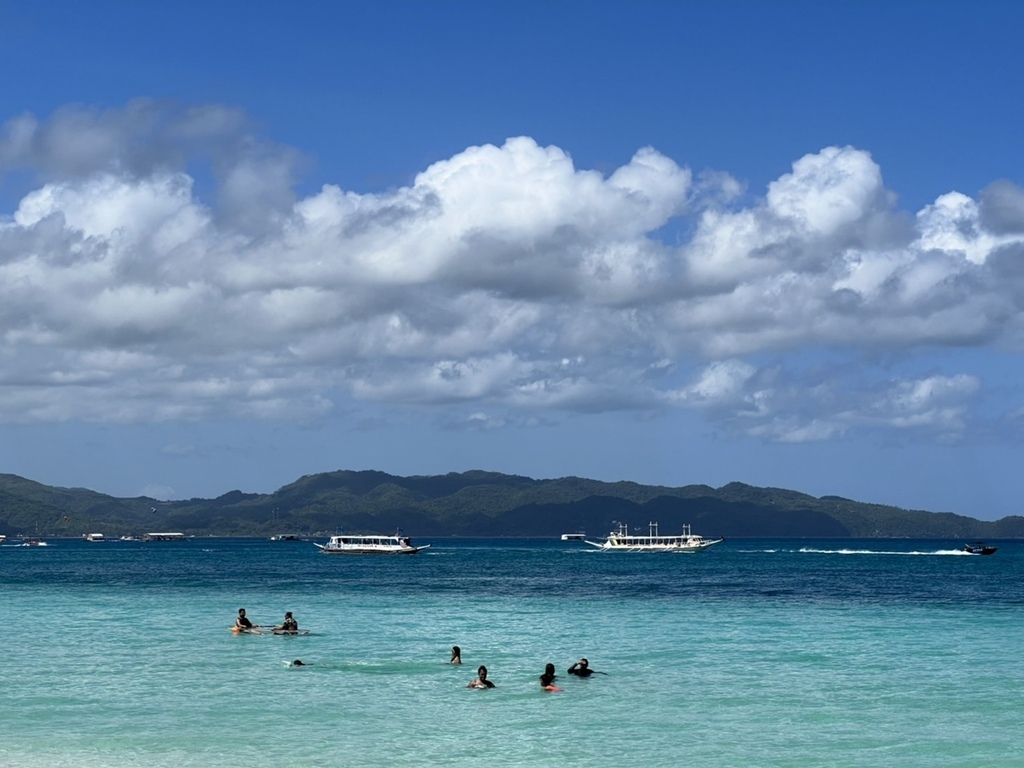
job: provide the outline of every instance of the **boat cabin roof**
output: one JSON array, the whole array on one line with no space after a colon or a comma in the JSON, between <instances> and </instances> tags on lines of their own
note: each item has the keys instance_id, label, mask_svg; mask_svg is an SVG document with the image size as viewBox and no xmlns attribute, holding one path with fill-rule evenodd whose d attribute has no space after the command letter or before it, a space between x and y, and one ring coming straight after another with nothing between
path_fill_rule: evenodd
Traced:
<instances>
[{"instance_id":1,"label":"boat cabin roof","mask_svg":"<svg viewBox=\"0 0 1024 768\"><path fill-rule=\"evenodd\" d=\"M391 544L400 541L405 541L408 537L397 535L359 535L346 534L342 535L336 535L331 537L331 542L349 543L347 542L358 543L387 543Z\"/></svg>"}]
</instances>

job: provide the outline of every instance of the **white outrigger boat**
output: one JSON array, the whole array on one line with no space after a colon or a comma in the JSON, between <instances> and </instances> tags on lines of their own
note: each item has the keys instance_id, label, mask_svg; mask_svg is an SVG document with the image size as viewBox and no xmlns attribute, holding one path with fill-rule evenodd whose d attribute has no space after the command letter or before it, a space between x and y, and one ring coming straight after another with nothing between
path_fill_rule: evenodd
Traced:
<instances>
[{"instance_id":1,"label":"white outrigger boat","mask_svg":"<svg viewBox=\"0 0 1024 768\"><path fill-rule=\"evenodd\" d=\"M400 534L390 536L370 535L337 535L331 537L327 544L322 545L315 542L313 543L325 554L415 554L429 547L430 545L412 546L411 539Z\"/></svg>"},{"instance_id":2,"label":"white outrigger boat","mask_svg":"<svg viewBox=\"0 0 1024 768\"><path fill-rule=\"evenodd\" d=\"M603 542L585 541L585 543L604 551L649 552L692 553L699 552L724 541L724 537L710 540L691 532L690 524L683 525L681 535L658 535L658 523L650 522L648 535L630 534L626 524L620 524L617 531L612 531Z\"/></svg>"}]
</instances>

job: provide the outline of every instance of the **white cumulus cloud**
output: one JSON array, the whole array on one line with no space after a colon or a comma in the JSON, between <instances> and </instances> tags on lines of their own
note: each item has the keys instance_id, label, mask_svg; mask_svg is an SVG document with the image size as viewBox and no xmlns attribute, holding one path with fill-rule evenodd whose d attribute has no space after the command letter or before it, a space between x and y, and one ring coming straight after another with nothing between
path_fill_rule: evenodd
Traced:
<instances>
[{"instance_id":1,"label":"white cumulus cloud","mask_svg":"<svg viewBox=\"0 0 1024 768\"><path fill-rule=\"evenodd\" d=\"M294 192L300 153L258 138L242 112L218 106L190 107L141 100L118 110L63 109L47 119L17 115L0 127L0 167L35 176L15 209L0 215L0 421L155 421L219 417L310 420L334 409L341 398L464 411L448 422L492 430L560 411L695 409L723 427L772 440L823 440L861 429L954 435L967 429L984 380L971 369L938 374L916 365L933 350L1020 344L1024 281L1024 191L998 180L976 198L948 190L919 212L901 211L869 152L853 147L827 147L806 155L750 202L737 203L741 182L721 170L694 179L689 169L648 146L609 174L576 167L568 150L521 137L468 149L424 168L407 187L367 194L328 183L304 198ZM850 371L882 359L907 366L896 374L875 366L870 387ZM693 234L683 243L665 242L658 233L674 222ZM212 182L199 183L189 171L205 157Z\"/></svg>"}]
</instances>

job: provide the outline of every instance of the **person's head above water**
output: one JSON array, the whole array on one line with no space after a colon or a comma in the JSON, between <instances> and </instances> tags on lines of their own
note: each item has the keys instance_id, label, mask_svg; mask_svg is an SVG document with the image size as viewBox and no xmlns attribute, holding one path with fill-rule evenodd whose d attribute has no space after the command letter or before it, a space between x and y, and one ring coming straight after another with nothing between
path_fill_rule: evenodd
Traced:
<instances>
[{"instance_id":1,"label":"person's head above water","mask_svg":"<svg viewBox=\"0 0 1024 768\"><path fill-rule=\"evenodd\" d=\"M553 684L556 677L555 668L553 663L547 663L545 666L545 671L539 678L541 687L547 690L554 691L559 691L562 690Z\"/></svg>"},{"instance_id":2,"label":"person's head above water","mask_svg":"<svg viewBox=\"0 0 1024 768\"><path fill-rule=\"evenodd\" d=\"M488 679L488 671L486 666L482 665L478 667L477 676L474 680L467 685L468 688L485 689L495 688L495 684Z\"/></svg>"},{"instance_id":3,"label":"person's head above water","mask_svg":"<svg viewBox=\"0 0 1024 768\"><path fill-rule=\"evenodd\" d=\"M292 662L292 666L305 666L304 662L300 659L297 659Z\"/></svg>"}]
</instances>

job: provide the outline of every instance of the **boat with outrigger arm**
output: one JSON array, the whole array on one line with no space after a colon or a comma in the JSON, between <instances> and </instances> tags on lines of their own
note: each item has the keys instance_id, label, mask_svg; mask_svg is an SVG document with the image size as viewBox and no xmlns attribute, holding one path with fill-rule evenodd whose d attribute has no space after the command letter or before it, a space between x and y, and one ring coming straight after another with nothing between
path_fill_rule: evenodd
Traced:
<instances>
[{"instance_id":1,"label":"boat with outrigger arm","mask_svg":"<svg viewBox=\"0 0 1024 768\"><path fill-rule=\"evenodd\" d=\"M331 536L326 545L313 542L324 554L359 555L408 555L415 554L430 547L430 545L414 546L409 538L399 532L391 536L379 535L360 535L344 534Z\"/></svg>"},{"instance_id":2,"label":"boat with outrigger arm","mask_svg":"<svg viewBox=\"0 0 1024 768\"><path fill-rule=\"evenodd\" d=\"M596 547L602 551L688 553L700 552L724 541L724 537L713 539L707 539L700 535L692 533L690 524L683 525L681 533L673 535L659 535L657 522L650 522L648 535L631 534L626 524L620 523L617 531L611 531L603 542L585 540L586 544Z\"/></svg>"}]
</instances>

